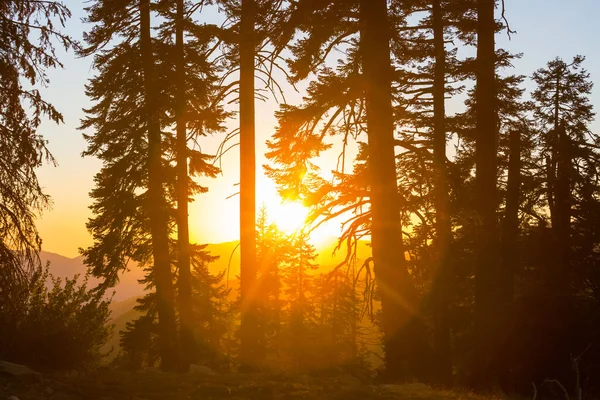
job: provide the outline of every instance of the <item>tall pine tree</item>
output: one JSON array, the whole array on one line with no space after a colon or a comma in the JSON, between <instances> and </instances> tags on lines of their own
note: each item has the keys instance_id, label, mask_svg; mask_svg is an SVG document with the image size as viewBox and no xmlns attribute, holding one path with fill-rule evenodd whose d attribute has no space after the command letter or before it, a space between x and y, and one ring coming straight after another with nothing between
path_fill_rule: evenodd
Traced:
<instances>
[{"instance_id":1,"label":"tall pine tree","mask_svg":"<svg viewBox=\"0 0 600 400\"><path fill-rule=\"evenodd\" d=\"M128 258L136 261L143 267L153 266L149 278L157 292L156 307L160 329L160 356L165 369L174 369L177 365L175 296L173 284L172 262L178 259L178 252L169 239L174 227L174 207L176 200L176 170L171 161L177 158L177 140L162 127L175 126L180 115L177 105L177 87L169 84L177 79L178 70L173 64L175 48L168 26L162 28L160 40L150 36L149 3L119 3L98 1L88 8L88 22L96 24L86 36L88 46L81 51L82 56L93 55L99 74L87 85L87 94L96 102L82 122L82 129L94 129L94 133L85 135L89 145L84 155L99 157L103 162L103 167L96 177L96 186L92 192L94 216L87 225L94 236L94 245L82 252L93 274L105 279L104 286L112 286L118 281L120 272L126 269ZM187 118L192 136L196 138L209 132L222 129L220 123L226 115L215 100L215 66L207 61L210 38L201 29L187 47L185 61L189 67L185 76ZM210 164L210 157L188 146L184 153L192 176L201 175L214 176L218 170ZM192 195L207 190L186 178L188 190L185 201Z\"/></svg>"},{"instance_id":2,"label":"tall pine tree","mask_svg":"<svg viewBox=\"0 0 600 400\"><path fill-rule=\"evenodd\" d=\"M11 0L0 3L0 29L3 39L0 44L0 86L2 94L0 100L0 210L0 287L8 289L40 265L38 253L41 248L41 241L35 225L35 217L49 206L50 199L39 184L36 171L44 162L55 163L47 147L47 142L38 129L43 120L47 119L58 124L63 122L62 114L40 94L40 89L50 83L47 74L48 70L63 67L56 53L57 46L67 50L73 47L74 43L68 35L61 31L67 19L71 17L70 10L60 1L51 1ZM0 296L10 294L3 289ZM10 301L4 298L2 302Z\"/></svg>"}]
</instances>

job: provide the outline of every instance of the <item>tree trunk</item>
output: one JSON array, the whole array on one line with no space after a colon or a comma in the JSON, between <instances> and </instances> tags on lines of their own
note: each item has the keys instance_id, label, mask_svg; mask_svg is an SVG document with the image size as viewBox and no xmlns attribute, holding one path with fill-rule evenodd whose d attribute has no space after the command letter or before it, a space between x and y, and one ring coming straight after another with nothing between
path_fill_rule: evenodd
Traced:
<instances>
[{"instance_id":1,"label":"tree trunk","mask_svg":"<svg viewBox=\"0 0 600 400\"><path fill-rule=\"evenodd\" d=\"M500 371L496 370L499 349L497 345L499 334L502 328L500 289L499 280L501 276L498 255L498 232L496 212L497 208L497 148L498 122L495 75L495 0L478 0L478 17L477 28L478 44L477 48L476 121L476 194L477 232L475 276L475 362L473 371L474 385L479 386L488 386L499 378Z\"/></svg>"},{"instance_id":2,"label":"tree trunk","mask_svg":"<svg viewBox=\"0 0 600 400\"><path fill-rule=\"evenodd\" d=\"M554 120L554 128L551 138L551 146L552 162L551 177L552 181L548 183L552 201L551 213L552 229L555 243L553 247L556 252L555 263L550 285L550 291L561 301L566 295L567 272L569 262L570 232L570 175L571 163L570 140L567 134L565 125L560 120L560 101L562 88L561 83L563 76L567 71L558 67L556 78Z\"/></svg>"},{"instance_id":3,"label":"tree trunk","mask_svg":"<svg viewBox=\"0 0 600 400\"><path fill-rule=\"evenodd\" d=\"M504 293L503 297L507 300L512 301L514 294L514 278L516 265L519 261L518 239L519 235L519 217L518 215L520 202L521 184L521 146L520 131L514 130L509 133L509 154L508 177L506 199L506 203L502 236L502 257L503 284L502 286Z\"/></svg>"},{"instance_id":4,"label":"tree trunk","mask_svg":"<svg viewBox=\"0 0 600 400\"><path fill-rule=\"evenodd\" d=\"M368 139L368 162L370 178L370 192L372 225L371 229L372 249L378 289L381 296L382 310L381 324L384 336L385 363L387 378L394 380L408 379L411 374L410 367L418 358L416 353L422 348L417 343L425 337L417 327L420 326L417 315L419 311L418 294L408 273L404 255L397 184L394 145L394 121L391 92L392 72L390 56L390 35L386 0L360 0L360 19L361 51L366 103Z\"/></svg>"},{"instance_id":5,"label":"tree trunk","mask_svg":"<svg viewBox=\"0 0 600 400\"><path fill-rule=\"evenodd\" d=\"M558 161L558 152L560 137L559 129L560 121L560 101L562 70L558 68L556 79L554 105L554 129L549 132L548 142L550 149L550 156L547 157L547 194L552 226L556 226L558 223L555 219L559 213L556 209L556 201L555 197L556 193Z\"/></svg>"},{"instance_id":6,"label":"tree trunk","mask_svg":"<svg viewBox=\"0 0 600 400\"><path fill-rule=\"evenodd\" d=\"M445 100L445 93L446 56L444 40L444 27L441 0L433 0L432 7L432 20L434 40L435 58L433 93L434 119L433 145L434 161L434 171L436 180L435 189L436 231L436 247L437 253L433 291L434 313L434 341L436 356L436 380L438 384L447 385L451 384L452 376L451 337L448 314L448 306L450 302L449 290L451 286L451 277L448 251L451 237L451 227L449 211L449 188L447 175L446 158Z\"/></svg>"},{"instance_id":7,"label":"tree trunk","mask_svg":"<svg viewBox=\"0 0 600 400\"><path fill-rule=\"evenodd\" d=\"M193 319L192 302L192 289L190 263L190 254L188 208L189 189L188 184L188 169L186 117L185 113L187 100L185 91L186 75L184 44L184 0L177 0L176 7L176 57L175 61L176 67L176 87L177 91L176 108L176 119L177 123L176 132L177 152L176 156L177 166L177 198L178 268L179 272L178 279L178 291L180 327L180 366L183 371L187 370L192 360L191 356L194 350L194 338L192 328Z\"/></svg>"},{"instance_id":8,"label":"tree trunk","mask_svg":"<svg viewBox=\"0 0 600 400\"><path fill-rule=\"evenodd\" d=\"M150 19L150 0L140 0L140 50L143 63L145 102L148 130L148 202L147 209L151 231L153 259L154 259L153 274L157 297L157 307L159 331L159 348L162 369L173 371L176 367L176 336L177 332L174 308L174 295L170 262L168 235L168 212L163 188L164 180L164 173L162 163L161 134L156 101L159 92L156 87L152 46Z\"/></svg>"},{"instance_id":9,"label":"tree trunk","mask_svg":"<svg viewBox=\"0 0 600 400\"><path fill-rule=\"evenodd\" d=\"M564 124L559 125L556 131L556 135L558 143L557 168L558 166L555 197L555 218L553 218L553 229L556 242L556 272L553 276L552 290L555 295L563 299L567 297L569 264L570 240L571 198L571 170L572 166L571 143Z\"/></svg>"},{"instance_id":10,"label":"tree trunk","mask_svg":"<svg viewBox=\"0 0 600 400\"><path fill-rule=\"evenodd\" d=\"M512 365L515 355L513 345L516 333L514 329L513 314L514 287L515 273L520 260L519 243L519 211L521 192L521 139L519 130L512 130L509 135L509 157L506 199L501 242L502 278L500 282L502 306L502 313L500 317L504 318L502 333L499 346L503 350L499 354L500 365L507 366ZM506 390L511 390L511 378L508 374L508 368L504 368L504 375L498 378L502 378L501 384Z\"/></svg>"},{"instance_id":11,"label":"tree trunk","mask_svg":"<svg viewBox=\"0 0 600 400\"><path fill-rule=\"evenodd\" d=\"M255 17L256 7L255 0L242 0L239 47L240 51L240 207L241 297L242 308L240 337L241 341L240 360L243 367L249 367L256 363L258 336L258 330L257 311L255 297L257 277L256 235L255 224L256 219L255 192L256 177L255 154L255 87L254 83L255 65Z\"/></svg>"}]
</instances>

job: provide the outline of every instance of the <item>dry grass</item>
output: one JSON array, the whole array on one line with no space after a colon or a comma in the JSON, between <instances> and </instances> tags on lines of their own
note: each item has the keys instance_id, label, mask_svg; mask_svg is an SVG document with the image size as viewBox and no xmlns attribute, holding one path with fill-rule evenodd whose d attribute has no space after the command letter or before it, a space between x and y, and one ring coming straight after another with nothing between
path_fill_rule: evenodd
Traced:
<instances>
[{"instance_id":1,"label":"dry grass","mask_svg":"<svg viewBox=\"0 0 600 400\"><path fill-rule=\"evenodd\" d=\"M396 399L409 400L491 400L466 392L459 392L435 390L421 384L397 385L376 385L362 384L358 381L349 377L329 378L317 378L282 374L266 375L229 375L213 377L204 377L153 372L141 372L137 373L107 369L88 373L48 376L35 380L16 380L12 378L0 378L0 399L16 396L21 400L39 400L43 399L60 400L90 399L107 400L219 400L223 399L236 400L257 400L268 399L279 400L322 399L345 400L367 400L371 399L392 400Z\"/></svg>"}]
</instances>

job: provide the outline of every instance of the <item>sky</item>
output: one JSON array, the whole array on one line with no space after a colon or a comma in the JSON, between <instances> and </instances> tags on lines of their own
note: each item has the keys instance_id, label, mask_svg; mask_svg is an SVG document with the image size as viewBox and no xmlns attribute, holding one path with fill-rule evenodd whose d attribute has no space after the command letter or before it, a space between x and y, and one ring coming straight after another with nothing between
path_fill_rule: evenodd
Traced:
<instances>
[{"instance_id":1,"label":"sky","mask_svg":"<svg viewBox=\"0 0 600 400\"><path fill-rule=\"evenodd\" d=\"M53 206L38 219L38 228L43 241L43 250L71 257L78 256L78 248L90 246L92 240L84 225L91 215L88 208L91 203L89 193L93 186L93 177L101 167L101 163L92 157L81 158L86 145L78 126L84 115L82 109L91 105L84 93L84 85L94 73L91 59L76 58L72 53L61 52L64 69L49 71L50 86L42 91L46 97L64 115L64 124L43 123L39 131L49 140L49 148L59 164L55 167L47 165L40 168L38 174L42 187L53 198ZM600 80L600 25L596 22L600 11L600 0L506 0L506 16L515 33L510 41L505 32L497 35L497 45L516 53L523 53L522 59L515 61L512 73L530 76L536 69L558 56L568 61L578 53L587 57L584 65L593 80ZM222 161L222 175L216 179L202 182L209 186L209 193L199 196L190 207L190 219L191 239L200 243L214 243L236 240L238 236L238 196L229 197L237 192L236 184L239 179L239 154L235 148ZM263 155L266 149L265 143L273 133L276 123L274 112L279 107L276 101L257 102L257 204L265 204L278 220L299 210L280 204L274 185L263 175L261 166L267 162ZM73 14L66 27L66 32L79 41L84 30L90 28L80 21L84 14L84 6L87 0L63 0ZM223 136L202 141L206 153L214 153ZM300 103L301 94L290 89L286 94L287 103L294 104ZM600 113L600 89L594 88L592 102ZM600 131L600 124L597 120L591 130ZM234 127L237 121L230 121L229 127Z\"/></svg>"}]
</instances>

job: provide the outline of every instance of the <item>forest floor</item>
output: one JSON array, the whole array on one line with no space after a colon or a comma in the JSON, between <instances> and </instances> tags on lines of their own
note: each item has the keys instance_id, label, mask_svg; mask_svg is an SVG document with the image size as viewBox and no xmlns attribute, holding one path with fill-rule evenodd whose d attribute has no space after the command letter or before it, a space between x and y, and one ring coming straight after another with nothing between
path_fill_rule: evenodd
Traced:
<instances>
[{"instance_id":1,"label":"forest floor","mask_svg":"<svg viewBox=\"0 0 600 400\"><path fill-rule=\"evenodd\" d=\"M217 376L199 376L170 374L155 372L142 372L138 373L107 369L92 372L63 375L45 375L18 379L0 376L0 400L8 399L31 400L49 399L54 400L167 400L219 400L223 399L236 400L278 400L323 399L346 400L367 400L371 399L390 400L492 400L488 397L483 398L468 392L442 391L433 389L421 384L391 385L377 385L365 384L350 377L326 378L279 374L275 375L242 374Z\"/></svg>"}]
</instances>

